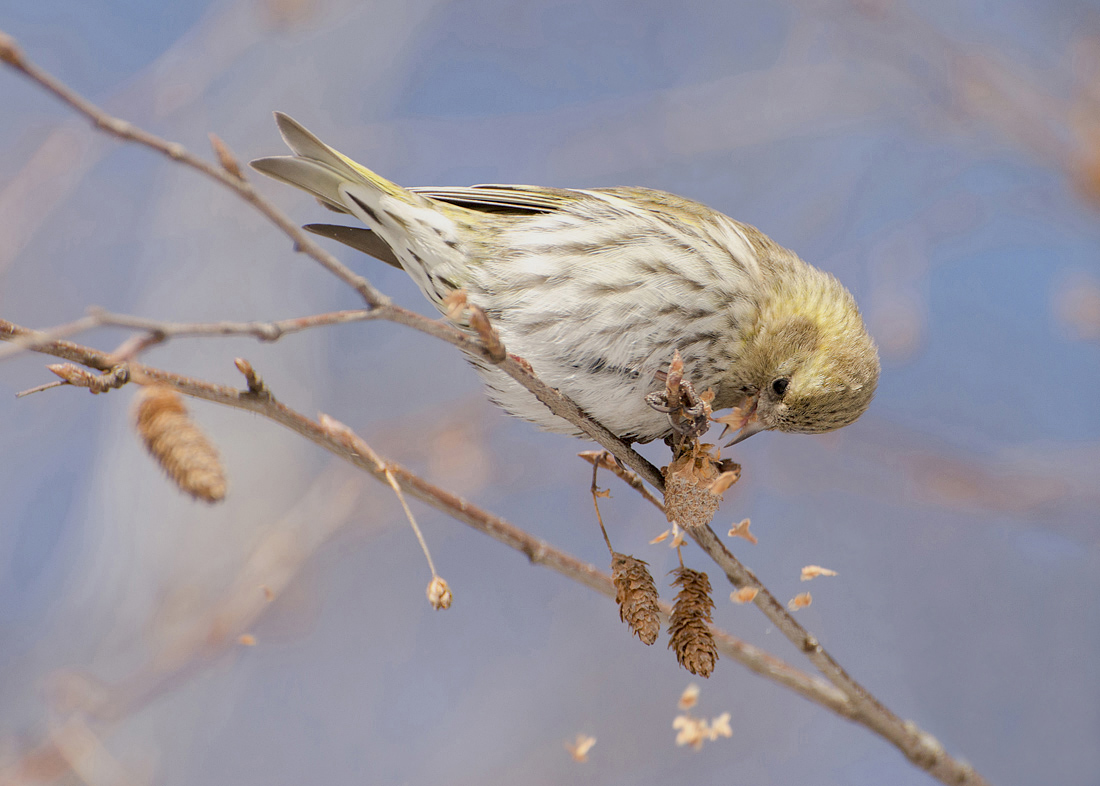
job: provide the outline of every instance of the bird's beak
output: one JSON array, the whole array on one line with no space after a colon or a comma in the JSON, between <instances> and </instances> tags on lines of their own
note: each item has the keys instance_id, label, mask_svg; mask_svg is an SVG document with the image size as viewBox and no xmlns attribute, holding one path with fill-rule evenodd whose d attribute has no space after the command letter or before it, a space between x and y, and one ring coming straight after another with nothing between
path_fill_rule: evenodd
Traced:
<instances>
[{"instance_id":1,"label":"bird's beak","mask_svg":"<svg viewBox=\"0 0 1100 786\"><path fill-rule=\"evenodd\" d=\"M751 398L750 402L744 410L738 432L734 438L724 446L727 447L734 445L743 441L755 434L765 430L765 426L757 419L757 407L759 399L759 394Z\"/></svg>"},{"instance_id":2,"label":"bird's beak","mask_svg":"<svg viewBox=\"0 0 1100 786\"><path fill-rule=\"evenodd\" d=\"M753 435L761 431L765 430L765 426L758 421L753 421L745 424L734 438L724 446L727 447L740 443Z\"/></svg>"}]
</instances>

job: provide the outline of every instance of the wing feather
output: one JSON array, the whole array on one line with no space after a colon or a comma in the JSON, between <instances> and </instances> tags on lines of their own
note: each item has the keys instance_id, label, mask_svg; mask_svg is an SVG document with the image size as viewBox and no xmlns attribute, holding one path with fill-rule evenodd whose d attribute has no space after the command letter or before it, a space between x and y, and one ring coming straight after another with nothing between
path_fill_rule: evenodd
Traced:
<instances>
[{"instance_id":1,"label":"wing feather","mask_svg":"<svg viewBox=\"0 0 1100 786\"><path fill-rule=\"evenodd\" d=\"M496 212L530 214L554 212L577 200L580 196L571 190L521 185L484 184L465 187L418 187L410 190L433 199L480 212Z\"/></svg>"}]
</instances>

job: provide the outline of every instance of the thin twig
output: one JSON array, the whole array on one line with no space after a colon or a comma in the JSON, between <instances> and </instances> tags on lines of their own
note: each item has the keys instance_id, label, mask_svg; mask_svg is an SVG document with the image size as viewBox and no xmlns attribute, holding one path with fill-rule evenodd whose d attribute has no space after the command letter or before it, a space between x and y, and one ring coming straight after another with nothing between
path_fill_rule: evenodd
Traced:
<instances>
[{"instance_id":1,"label":"thin twig","mask_svg":"<svg viewBox=\"0 0 1100 786\"><path fill-rule=\"evenodd\" d=\"M615 553L611 543L599 508L599 504L598 500L601 495L597 485L597 480L600 464L593 461L593 469L591 487L591 492L596 515L600 530L607 546L613 556Z\"/></svg>"},{"instance_id":2,"label":"thin twig","mask_svg":"<svg viewBox=\"0 0 1100 786\"><path fill-rule=\"evenodd\" d=\"M398 499L425 557L433 577L438 575L426 541L400 485L388 463L379 456L347 426L333 418L322 414L319 420L321 427L338 439L354 447L356 451L374 463L376 471L380 473Z\"/></svg>"},{"instance_id":3,"label":"thin twig","mask_svg":"<svg viewBox=\"0 0 1100 786\"><path fill-rule=\"evenodd\" d=\"M374 309L345 310L281 320L242 322L224 321L205 323L175 323L113 313L89 308L91 318L95 319L98 325L143 330L169 337L252 336L264 342L273 342L287 335L322 326L374 320L383 317Z\"/></svg>"},{"instance_id":4,"label":"thin twig","mask_svg":"<svg viewBox=\"0 0 1100 786\"><path fill-rule=\"evenodd\" d=\"M87 316L67 324L58 326L46 331L31 330L26 336L12 340L8 346L0 347L0 361L16 355L25 351L34 350L37 346L68 337L98 326L99 322L93 317Z\"/></svg>"},{"instance_id":5,"label":"thin twig","mask_svg":"<svg viewBox=\"0 0 1100 786\"><path fill-rule=\"evenodd\" d=\"M616 462L608 451L585 451L578 454L579 457L595 465L610 471L634 489L645 499L664 514L665 508L663 502L650 492L640 477L629 469Z\"/></svg>"},{"instance_id":6,"label":"thin twig","mask_svg":"<svg viewBox=\"0 0 1100 786\"><path fill-rule=\"evenodd\" d=\"M16 398L20 398L28 396L35 393L43 392L50 389L63 386L68 384L66 381L58 380L30 388L16 393Z\"/></svg>"}]
</instances>

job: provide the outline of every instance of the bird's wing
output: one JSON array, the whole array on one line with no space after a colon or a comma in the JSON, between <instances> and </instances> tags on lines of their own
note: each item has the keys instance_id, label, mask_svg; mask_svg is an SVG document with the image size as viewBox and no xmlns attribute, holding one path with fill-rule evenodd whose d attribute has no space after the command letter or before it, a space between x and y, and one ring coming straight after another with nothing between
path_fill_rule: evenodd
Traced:
<instances>
[{"instance_id":1,"label":"bird's wing","mask_svg":"<svg viewBox=\"0 0 1100 786\"><path fill-rule=\"evenodd\" d=\"M576 201L581 195L571 190L522 185L485 184L466 187L418 187L410 190L433 199L479 212L500 213L533 214L554 212Z\"/></svg>"},{"instance_id":2,"label":"bird's wing","mask_svg":"<svg viewBox=\"0 0 1100 786\"><path fill-rule=\"evenodd\" d=\"M559 211L582 200L593 198L592 194L565 189L523 185L484 184L465 187L416 187L408 190L434 200L472 211L516 218ZM323 224L311 224L303 227L312 233L335 240L399 268L395 253L377 234L366 228ZM267 174L298 184L275 167L299 161L288 157L275 159L261 159L259 168Z\"/></svg>"},{"instance_id":3,"label":"bird's wing","mask_svg":"<svg viewBox=\"0 0 1100 786\"><path fill-rule=\"evenodd\" d=\"M553 212L578 199L580 195L569 190L515 185L476 185L467 187L426 187L409 189L423 196L472 211L518 217ZM312 233L335 240L396 267L401 267L392 249L374 232L366 228L324 224L311 224L303 227ZM296 164L299 159L285 158L261 159L259 168L267 174L292 182L280 168L288 164Z\"/></svg>"}]
</instances>

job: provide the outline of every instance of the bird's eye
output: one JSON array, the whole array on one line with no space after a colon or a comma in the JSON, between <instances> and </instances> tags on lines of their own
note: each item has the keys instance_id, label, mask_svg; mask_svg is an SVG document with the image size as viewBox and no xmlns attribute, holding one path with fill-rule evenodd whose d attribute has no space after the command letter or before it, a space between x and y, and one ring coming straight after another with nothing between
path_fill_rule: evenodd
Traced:
<instances>
[{"instance_id":1,"label":"bird's eye","mask_svg":"<svg viewBox=\"0 0 1100 786\"><path fill-rule=\"evenodd\" d=\"M786 378L779 378L774 380L771 386L775 395L781 398L784 396L788 388L790 379Z\"/></svg>"}]
</instances>

